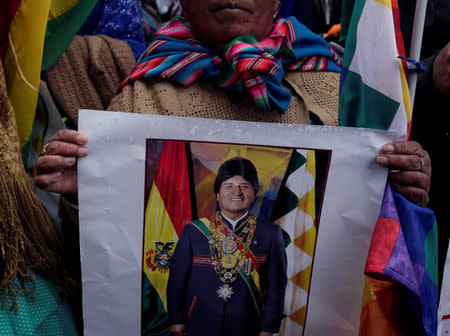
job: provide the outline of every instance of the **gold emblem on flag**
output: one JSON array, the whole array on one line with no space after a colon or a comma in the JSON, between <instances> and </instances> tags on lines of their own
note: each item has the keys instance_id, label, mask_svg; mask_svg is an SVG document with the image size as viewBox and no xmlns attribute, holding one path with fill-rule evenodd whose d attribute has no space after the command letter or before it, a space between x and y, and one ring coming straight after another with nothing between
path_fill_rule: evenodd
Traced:
<instances>
[{"instance_id":1,"label":"gold emblem on flag","mask_svg":"<svg viewBox=\"0 0 450 336\"><path fill-rule=\"evenodd\" d=\"M171 259L176 244L177 243L173 241L167 242L154 241L156 250L154 249L150 249L145 252L145 265L152 271L159 270L162 274L168 271Z\"/></svg>"}]
</instances>

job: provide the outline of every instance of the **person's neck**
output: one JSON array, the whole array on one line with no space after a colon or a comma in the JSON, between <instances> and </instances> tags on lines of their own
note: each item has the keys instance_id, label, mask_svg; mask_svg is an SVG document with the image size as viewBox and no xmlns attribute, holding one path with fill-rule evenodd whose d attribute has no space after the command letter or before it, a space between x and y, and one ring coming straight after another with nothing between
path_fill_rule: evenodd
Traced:
<instances>
[{"instance_id":1,"label":"person's neck","mask_svg":"<svg viewBox=\"0 0 450 336\"><path fill-rule=\"evenodd\" d=\"M233 214L227 214L222 211L221 212L222 216L232 225L233 229L237 226L235 225L248 214L248 211L242 214L243 213Z\"/></svg>"}]
</instances>

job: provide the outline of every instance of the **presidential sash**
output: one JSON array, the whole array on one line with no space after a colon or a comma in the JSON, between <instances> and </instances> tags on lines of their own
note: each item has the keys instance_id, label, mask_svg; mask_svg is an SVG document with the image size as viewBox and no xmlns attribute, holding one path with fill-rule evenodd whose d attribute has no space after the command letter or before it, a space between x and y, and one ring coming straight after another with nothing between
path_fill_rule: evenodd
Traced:
<instances>
[{"instance_id":1,"label":"presidential sash","mask_svg":"<svg viewBox=\"0 0 450 336\"><path fill-rule=\"evenodd\" d=\"M195 220L191 223L208 239L210 246L212 264L223 284L217 291L218 296L226 301L234 293L231 284L238 274L244 280L248 287L255 303L260 318L262 319L263 307L263 296L260 283L259 269L260 267L258 260L249 248L253 237L254 229L256 225L256 215L250 214L243 229L244 237L238 236L225 225L222 222L220 213L216 213L212 218L212 222L206 218Z\"/></svg>"}]
</instances>

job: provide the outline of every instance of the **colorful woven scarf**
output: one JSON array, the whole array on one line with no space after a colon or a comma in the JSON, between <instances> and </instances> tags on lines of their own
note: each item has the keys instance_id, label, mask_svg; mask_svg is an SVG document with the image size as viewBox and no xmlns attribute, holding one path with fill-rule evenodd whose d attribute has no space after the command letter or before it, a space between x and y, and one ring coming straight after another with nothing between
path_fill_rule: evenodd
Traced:
<instances>
[{"instance_id":1,"label":"colorful woven scarf","mask_svg":"<svg viewBox=\"0 0 450 336\"><path fill-rule=\"evenodd\" d=\"M293 17L276 21L273 31L267 38L259 42L251 35L238 37L219 51L206 44L196 40L191 33L189 25L182 17L175 17L155 33L154 41L144 53L131 73L121 85L121 88L137 79L148 78L158 78L167 79L188 86L200 78L213 80L222 88L229 88L250 93L259 108L265 111L275 111L281 114L285 112L290 103L291 97L290 93L280 85L285 74L285 70L296 71L334 71L339 72L339 68L335 62L338 58L329 48L327 42L300 23Z\"/></svg>"}]
</instances>

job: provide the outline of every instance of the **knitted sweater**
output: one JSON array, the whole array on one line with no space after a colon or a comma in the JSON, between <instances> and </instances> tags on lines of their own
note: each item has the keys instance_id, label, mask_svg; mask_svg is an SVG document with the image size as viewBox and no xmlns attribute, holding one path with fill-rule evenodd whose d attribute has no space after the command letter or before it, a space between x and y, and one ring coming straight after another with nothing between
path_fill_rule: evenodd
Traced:
<instances>
[{"instance_id":1,"label":"knitted sweater","mask_svg":"<svg viewBox=\"0 0 450 336\"><path fill-rule=\"evenodd\" d=\"M283 81L283 87L289 90L292 95L291 102L285 114L281 115L262 111L257 108L252 98L247 94L219 88L216 84L209 81L198 81L187 87L164 80L153 80L137 81L125 87L112 101L108 109L116 111L165 115L249 121L300 124L309 124L311 119L320 119L319 123L327 125L338 125L338 105L339 73L331 72L288 72Z\"/></svg>"}]
</instances>

